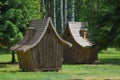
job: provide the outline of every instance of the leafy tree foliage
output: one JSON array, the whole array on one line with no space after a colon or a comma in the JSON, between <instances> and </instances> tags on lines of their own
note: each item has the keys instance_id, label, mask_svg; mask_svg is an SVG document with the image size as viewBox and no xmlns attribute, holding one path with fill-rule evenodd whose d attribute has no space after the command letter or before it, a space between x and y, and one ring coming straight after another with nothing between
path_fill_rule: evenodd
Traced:
<instances>
[{"instance_id":1,"label":"leafy tree foliage","mask_svg":"<svg viewBox=\"0 0 120 80\"><path fill-rule=\"evenodd\" d=\"M109 47L120 47L119 43L120 41L120 4L120 0L74 0L75 3L75 21L84 21L89 23L88 29L91 34L90 38L98 45L100 46L100 50ZM61 32L61 25L60 8L60 0L56 0L56 16L57 30L60 34ZM47 15L48 15L53 18L53 1L47 0L46 1L46 11ZM72 2L73 0L69 0L67 3L67 20L70 21L71 21L72 11ZM65 0L63 0L63 4L65 4ZM64 25L65 23L65 18L64 20ZM65 8L65 5L62 7ZM63 13L65 13L64 11ZM64 15L65 17L65 14Z\"/></svg>"},{"instance_id":2,"label":"leafy tree foliage","mask_svg":"<svg viewBox=\"0 0 120 80\"><path fill-rule=\"evenodd\" d=\"M56 28L58 33L61 34L62 30L63 30L65 25L64 26L63 24L65 24L65 20L71 21L71 15L72 17L71 13L72 15L72 9L71 11L72 5L72 1L71 0L69 1L67 0L67 6L68 4L67 8L68 7L67 12L68 14L66 15L68 15L66 20L65 17L66 19L65 15L66 17L65 12L65 0L63 0L63 6L62 4L63 8L62 12L63 11L62 13L61 11L61 0L56 0L56 4L55 2L56 6L56 11L55 9L56 13ZM42 7L41 6L41 10L45 13L43 15L46 17L51 17L54 22L54 0L42 0L42 2L41 4L44 2L45 5ZM61 15L63 13L62 17L63 15L63 19L61 16ZM62 28L62 24L63 26Z\"/></svg>"},{"instance_id":3,"label":"leafy tree foliage","mask_svg":"<svg viewBox=\"0 0 120 80\"><path fill-rule=\"evenodd\" d=\"M104 49L108 47L120 47L119 43L120 41L120 22L119 24L120 18L119 19L120 15L120 6L118 5L120 2L119 0L113 1L115 0L93 0L94 2L95 3L91 2L91 6L89 6L90 10L88 10L89 12L89 16L87 17L89 22L89 30L91 34L91 36L95 43L96 42L100 47L100 49Z\"/></svg>"},{"instance_id":4,"label":"leafy tree foliage","mask_svg":"<svg viewBox=\"0 0 120 80\"><path fill-rule=\"evenodd\" d=\"M120 0L74 0L75 7L74 9L75 13L75 21L87 21L89 24L88 28L90 33L91 33L91 37L90 37L96 44L100 46L100 49L103 49L109 47L120 47L120 45L118 44L120 41L120 5L119 7ZM30 20L42 17L52 17L52 20L54 20L54 0L0 0L0 43L8 47L14 44L21 39L22 39L25 29L29 23ZM72 2L73 0L67 0L67 8L65 11L66 0L63 0L63 13L67 10L67 14L64 14L62 15L65 17L63 18L64 22L62 23L66 24L65 21L66 20L71 21L72 11ZM60 32L60 35L62 30L61 25L61 16L60 5L60 0L56 0L56 13L56 28L59 34ZM65 19L66 18L65 16L67 15L67 19Z\"/></svg>"},{"instance_id":5,"label":"leafy tree foliage","mask_svg":"<svg viewBox=\"0 0 120 80\"><path fill-rule=\"evenodd\" d=\"M33 19L40 18L41 16L39 9L40 10L39 0L0 0L0 43L2 43L2 45L3 45L9 48L9 47L13 45L17 42L23 38L24 32L29 23L30 20Z\"/></svg>"}]
</instances>

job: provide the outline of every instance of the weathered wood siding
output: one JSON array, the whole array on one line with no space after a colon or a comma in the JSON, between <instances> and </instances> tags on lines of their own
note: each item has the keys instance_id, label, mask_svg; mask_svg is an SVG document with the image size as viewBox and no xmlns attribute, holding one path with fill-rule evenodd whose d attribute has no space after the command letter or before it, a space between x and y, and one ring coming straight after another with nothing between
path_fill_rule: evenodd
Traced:
<instances>
[{"instance_id":1,"label":"weathered wood siding","mask_svg":"<svg viewBox=\"0 0 120 80\"><path fill-rule=\"evenodd\" d=\"M96 59L97 61L97 49L92 47L81 47L80 49L80 53L79 57L81 58L78 58L78 63L91 63L95 61Z\"/></svg>"},{"instance_id":2,"label":"weathered wood siding","mask_svg":"<svg viewBox=\"0 0 120 80\"><path fill-rule=\"evenodd\" d=\"M69 48L68 47L64 47L63 52L64 63L78 63L78 58L82 57L78 55L80 55L80 51L78 50L80 50L78 46L77 48L77 45L73 45L73 47Z\"/></svg>"},{"instance_id":3,"label":"weathered wood siding","mask_svg":"<svg viewBox=\"0 0 120 80\"><path fill-rule=\"evenodd\" d=\"M63 55L64 61L62 62L67 63L76 63L77 60L75 60L79 57L76 55L79 55L79 45L76 45L76 43L71 34L68 28L67 28L65 32L63 32L67 34L63 34L62 38L63 36L63 40L64 39L67 41L72 43L74 45L72 47L68 47L64 46L63 51Z\"/></svg>"},{"instance_id":4,"label":"weathered wood siding","mask_svg":"<svg viewBox=\"0 0 120 80\"><path fill-rule=\"evenodd\" d=\"M29 29L31 28L27 29L26 34L27 39L26 37L27 40L25 41L28 41L33 37L34 33L35 30L33 29Z\"/></svg>"},{"instance_id":5,"label":"weathered wood siding","mask_svg":"<svg viewBox=\"0 0 120 80\"><path fill-rule=\"evenodd\" d=\"M21 51L17 51L18 60L20 69L27 71L31 71L34 70L34 67L32 59L31 50L30 50L26 52L25 53Z\"/></svg>"},{"instance_id":6,"label":"weathered wood siding","mask_svg":"<svg viewBox=\"0 0 120 80\"><path fill-rule=\"evenodd\" d=\"M52 22L50 18L46 19L36 20L31 21L31 22L28 28L27 29L25 36L22 42L12 49L17 51L17 54L19 62L20 68L27 71L32 70L40 70L42 71L53 70L57 71L61 69L62 67L63 51L63 45L67 45L71 46L72 45L68 42L63 40L59 37L52 24Z\"/></svg>"},{"instance_id":7,"label":"weathered wood siding","mask_svg":"<svg viewBox=\"0 0 120 80\"><path fill-rule=\"evenodd\" d=\"M63 50L63 46L58 42L58 40L55 35L50 26L49 25L48 29L45 34L41 41L37 46L32 49L33 60L34 66L36 69L43 70L43 71L46 70L60 70L62 67Z\"/></svg>"},{"instance_id":8,"label":"weathered wood siding","mask_svg":"<svg viewBox=\"0 0 120 80\"><path fill-rule=\"evenodd\" d=\"M94 48L90 47L92 48L88 47L90 48L80 46L76 41L75 43L75 39L74 41L73 37L68 28L67 28L62 37L64 37L62 38L72 43L74 45L70 48L71 47L64 47L63 52L64 63L91 63L95 61L96 59L97 61L97 48Z\"/></svg>"}]
</instances>

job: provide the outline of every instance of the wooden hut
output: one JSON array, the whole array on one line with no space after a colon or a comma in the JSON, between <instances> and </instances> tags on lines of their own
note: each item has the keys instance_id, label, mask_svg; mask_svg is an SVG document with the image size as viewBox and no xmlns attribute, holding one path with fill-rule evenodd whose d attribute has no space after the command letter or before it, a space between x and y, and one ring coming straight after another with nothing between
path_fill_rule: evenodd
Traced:
<instances>
[{"instance_id":1,"label":"wooden hut","mask_svg":"<svg viewBox=\"0 0 120 80\"><path fill-rule=\"evenodd\" d=\"M84 28L82 24L82 22L68 22L66 25L65 30L62 36L63 38L64 39L72 43L74 45L71 47L64 47L63 53L64 59L64 63L91 63L95 61L96 59L97 61L97 48L94 43L93 43L87 39L87 33L88 35L87 31L88 30Z\"/></svg>"},{"instance_id":2,"label":"wooden hut","mask_svg":"<svg viewBox=\"0 0 120 80\"><path fill-rule=\"evenodd\" d=\"M45 18L47 19L35 20L31 21L31 22L28 28L27 29L24 39L19 43L16 45L12 47L11 46L11 50L15 50L17 53L19 63L19 67L23 70L28 71L38 70L43 71L57 71L61 69L62 67L63 50L63 46L70 46L68 47L72 46L72 44L64 40L59 36L54 28L52 23L51 18Z\"/></svg>"}]
</instances>

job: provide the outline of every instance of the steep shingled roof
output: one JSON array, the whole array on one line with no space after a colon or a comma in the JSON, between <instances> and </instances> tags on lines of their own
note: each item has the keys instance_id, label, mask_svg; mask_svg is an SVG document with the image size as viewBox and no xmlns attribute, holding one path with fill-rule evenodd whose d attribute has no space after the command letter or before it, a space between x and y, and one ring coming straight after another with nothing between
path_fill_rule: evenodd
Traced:
<instances>
[{"instance_id":1,"label":"steep shingled roof","mask_svg":"<svg viewBox=\"0 0 120 80\"><path fill-rule=\"evenodd\" d=\"M55 34L58 39L59 40L65 45L67 45L71 47L72 45L72 44L64 40L59 36L54 28L54 26L53 26L51 18L45 18L47 19L35 20L31 21L29 28L30 30L31 28L36 30L35 31L33 34L33 35L30 40L27 39L28 35L26 34L24 38L21 42L16 45L12 47L11 46L11 50L21 50L25 52L30 49L37 45L43 37L48 27L48 26L50 22L50 26L51 25L53 30Z\"/></svg>"},{"instance_id":2,"label":"steep shingled roof","mask_svg":"<svg viewBox=\"0 0 120 80\"><path fill-rule=\"evenodd\" d=\"M72 35L74 40L80 45L84 47L93 46L94 44L88 40L87 39L83 39L82 35L81 37L80 34L80 30L82 30L82 22L68 22L68 25L65 27L68 27L70 31L70 32Z\"/></svg>"}]
</instances>

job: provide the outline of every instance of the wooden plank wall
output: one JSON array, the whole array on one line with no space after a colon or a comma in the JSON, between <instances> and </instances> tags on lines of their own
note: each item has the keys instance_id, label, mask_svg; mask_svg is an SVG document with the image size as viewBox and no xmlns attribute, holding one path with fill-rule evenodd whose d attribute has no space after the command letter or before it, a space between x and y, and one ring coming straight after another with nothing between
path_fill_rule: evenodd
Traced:
<instances>
[{"instance_id":1,"label":"wooden plank wall","mask_svg":"<svg viewBox=\"0 0 120 80\"><path fill-rule=\"evenodd\" d=\"M20 69L22 69L24 71L30 71L34 70L34 66L32 61L32 57L30 49L29 51L25 52L25 53L21 51L17 51L18 60Z\"/></svg>"},{"instance_id":2,"label":"wooden plank wall","mask_svg":"<svg viewBox=\"0 0 120 80\"><path fill-rule=\"evenodd\" d=\"M63 36L63 40L64 39L67 41L71 42L73 45L72 47L67 47L65 46L63 50L63 55L64 61L62 62L67 63L76 63L77 60L75 59L79 57L77 57L78 55L76 54L79 54L79 49L77 48L79 48L77 44L76 46L76 43L73 38L70 32L69 33L69 29L67 27L65 34L63 34L62 38Z\"/></svg>"},{"instance_id":3,"label":"wooden plank wall","mask_svg":"<svg viewBox=\"0 0 120 80\"><path fill-rule=\"evenodd\" d=\"M97 61L97 48L91 48L93 47L89 48L86 48L81 46L77 43L75 41L70 33L68 27L66 31L64 35L63 33L63 39L64 39L72 43L74 45L70 48L68 47L64 47L63 51L64 63L91 63L95 61L96 59Z\"/></svg>"},{"instance_id":4,"label":"wooden plank wall","mask_svg":"<svg viewBox=\"0 0 120 80\"><path fill-rule=\"evenodd\" d=\"M51 33L46 32L40 43L35 47L32 49L33 61L36 69L43 70L43 71L48 70L60 70L62 67L62 60L63 54L62 56L63 52L63 46L59 43L57 38L56 38L54 33L51 31L49 32Z\"/></svg>"},{"instance_id":5,"label":"wooden plank wall","mask_svg":"<svg viewBox=\"0 0 120 80\"><path fill-rule=\"evenodd\" d=\"M63 56L64 58L64 63L91 63L98 59L97 56L97 50L94 48L86 48L80 47L80 46L76 44L75 46L74 44L72 48L66 48L68 47L64 48Z\"/></svg>"},{"instance_id":6,"label":"wooden plank wall","mask_svg":"<svg viewBox=\"0 0 120 80\"><path fill-rule=\"evenodd\" d=\"M34 70L40 70L42 71L53 70L57 71L61 69L62 67L63 50L63 46L58 39L52 29L53 28L49 26L48 28L49 28L46 32L44 36L38 44L30 50L26 51L28 52L19 51L17 52L19 63L21 69L28 71L31 70L29 71ZM28 37L28 40L32 38L32 36L30 34L33 34L34 31L30 29L27 33L30 35L26 36ZM39 34L42 32L40 31L41 32L37 34ZM39 37L38 35L37 37Z\"/></svg>"}]
</instances>

